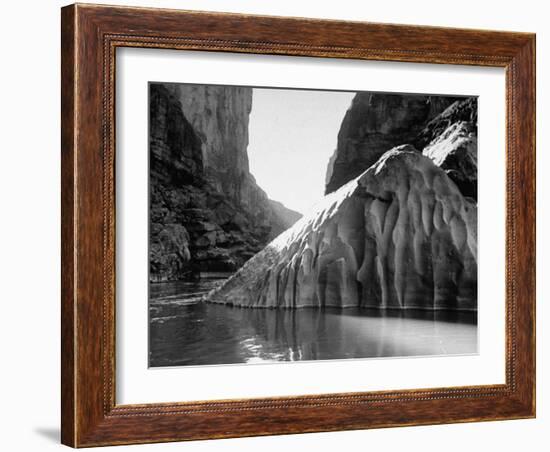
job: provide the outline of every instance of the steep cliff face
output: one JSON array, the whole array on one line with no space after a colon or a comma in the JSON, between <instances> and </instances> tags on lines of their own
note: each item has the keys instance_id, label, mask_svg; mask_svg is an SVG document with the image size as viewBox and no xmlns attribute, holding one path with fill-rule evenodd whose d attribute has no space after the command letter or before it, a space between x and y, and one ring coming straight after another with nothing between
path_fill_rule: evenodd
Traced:
<instances>
[{"instance_id":1,"label":"steep cliff face","mask_svg":"<svg viewBox=\"0 0 550 452\"><path fill-rule=\"evenodd\" d=\"M192 184L199 185L204 182L204 171L202 147L202 142L196 131L184 116L181 109L176 101L163 86L154 84L150 88L150 132L149 136L150 156L150 167L151 177L164 183L175 185Z\"/></svg>"},{"instance_id":2,"label":"steep cliff face","mask_svg":"<svg viewBox=\"0 0 550 452\"><path fill-rule=\"evenodd\" d=\"M150 84L150 281L159 281L192 278L205 271L233 271L265 246L268 241L293 224L293 219L300 215L280 205L275 208L273 203L256 183L249 171L246 148L248 144L248 116L250 112L252 91L248 88L218 87L186 85Z\"/></svg>"},{"instance_id":3,"label":"steep cliff face","mask_svg":"<svg viewBox=\"0 0 550 452\"><path fill-rule=\"evenodd\" d=\"M251 307L355 306L388 308L475 309L477 305L477 217L475 203L464 197L445 172L411 146L406 145L388 151L373 165L359 176L327 196L314 212L301 219L254 257L220 288L209 294L209 301Z\"/></svg>"},{"instance_id":4,"label":"steep cliff face","mask_svg":"<svg viewBox=\"0 0 550 452\"><path fill-rule=\"evenodd\" d=\"M203 85L164 84L179 102L186 118L197 132L200 138L205 172L211 183L217 190L225 194L234 201L249 206L249 192L259 189L250 178L247 150L248 142L248 119L252 106L252 89L245 87L234 87Z\"/></svg>"},{"instance_id":5,"label":"steep cliff face","mask_svg":"<svg viewBox=\"0 0 550 452\"><path fill-rule=\"evenodd\" d=\"M175 187L199 187L204 185L203 165L200 139L168 91L159 85L150 85L150 133L149 138L150 172L150 240L149 249L150 279L154 281L180 279L192 273L191 251L190 253L191 239L189 233L182 221L182 212L177 208L178 200L186 196L185 191L172 189ZM187 204L181 201L181 208Z\"/></svg>"},{"instance_id":6,"label":"steep cliff face","mask_svg":"<svg viewBox=\"0 0 550 452\"><path fill-rule=\"evenodd\" d=\"M331 193L363 172L377 161L384 152L396 146L409 143L413 144L417 136L429 121L459 98L453 97L410 95L360 92L356 94L343 120L338 136L337 147L328 164L326 179L326 193Z\"/></svg>"},{"instance_id":7,"label":"steep cliff face","mask_svg":"<svg viewBox=\"0 0 550 452\"><path fill-rule=\"evenodd\" d=\"M249 141L248 128L248 120L252 105L252 88L243 87L206 85L164 84L180 103L182 111L201 139L201 146L205 177L216 190L247 211L248 215L252 217L256 226L265 229L269 229L269 237L274 238L294 223L301 215L279 203L275 204L257 184L255 179L249 170L249 163L247 149Z\"/></svg>"}]
</instances>

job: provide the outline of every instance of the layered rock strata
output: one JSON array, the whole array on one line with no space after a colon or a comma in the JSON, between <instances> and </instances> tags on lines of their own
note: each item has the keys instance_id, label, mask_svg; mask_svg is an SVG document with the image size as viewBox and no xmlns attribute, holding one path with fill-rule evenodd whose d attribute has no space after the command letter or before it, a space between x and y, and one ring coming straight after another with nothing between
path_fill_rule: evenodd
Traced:
<instances>
[{"instance_id":1,"label":"layered rock strata","mask_svg":"<svg viewBox=\"0 0 550 452\"><path fill-rule=\"evenodd\" d=\"M250 260L220 288L209 294L208 301L248 307L267 307L292 308L314 306L449 309L476 309L477 302L477 219L475 202L464 197L445 171L407 144L388 151L373 165L357 177L327 196L313 212L301 219Z\"/></svg>"}]
</instances>

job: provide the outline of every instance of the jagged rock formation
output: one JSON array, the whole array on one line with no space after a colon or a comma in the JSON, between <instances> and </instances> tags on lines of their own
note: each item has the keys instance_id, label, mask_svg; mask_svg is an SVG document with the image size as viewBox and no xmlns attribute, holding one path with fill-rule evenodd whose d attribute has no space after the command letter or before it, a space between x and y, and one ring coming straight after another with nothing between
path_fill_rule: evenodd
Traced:
<instances>
[{"instance_id":1,"label":"jagged rock formation","mask_svg":"<svg viewBox=\"0 0 550 452\"><path fill-rule=\"evenodd\" d=\"M477 136L470 123L464 122L458 122L451 125L438 137L433 141L423 150L423 154L433 160L435 164L445 170L447 174L455 183L464 196L467 196L477 200Z\"/></svg>"},{"instance_id":2,"label":"jagged rock formation","mask_svg":"<svg viewBox=\"0 0 550 452\"><path fill-rule=\"evenodd\" d=\"M233 271L261 249L273 238L293 224L300 214L285 208L282 204L271 202L249 172L247 151L248 139L248 116L250 112L252 91L248 88L162 84L150 84L150 281L160 281L193 278L203 271Z\"/></svg>"},{"instance_id":3,"label":"jagged rock formation","mask_svg":"<svg viewBox=\"0 0 550 452\"><path fill-rule=\"evenodd\" d=\"M422 150L431 142L444 133L446 129L455 123L460 122L464 122L468 123L477 130L477 97L469 97L461 99L455 101L439 114L429 121L424 127L418 135L412 142L417 149Z\"/></svg>"},{"instance_id":4,"label":"jagged rock formation","mask_svg":"<svg viewBox=\"0 0 550 452\"><path fill-rule=\"evenodd\" d=\"M464 195L477 200L477 98L469 98L454 103L443 112L427 124L415 141L417 147L437 165L444 169L449 177L453 180Z\"/></svg>"},{"instance_id":5,"label":"jagged rock formation","mask_svg":"<svg viewBox=\"0 0 550 452\"><path fill-rule=\"evenodd\" d=\"M475 203L464 197L445 172L411 146L406 145L388 151L373 165L359 176L326 197L314 212L301 219L250 260L222 286L209 294L208 301L248 307L295 307L316 306L449 309L475 309L477 304L477 216Z\"/></svg>"},{"instance_id":6,"label":"jagged rock formation","mask_svg":"<svg viewBox=\"0 0 550 452\"><path fill-rule=\"evenodd\" d=\"M326 193L331 193L363 172L377 161L384 152L396 146L409 143L414 145L418 135L430 120L440 113L459 98L455 97L393 94L361 92L356 94L343 120L338 136L337 147L329 162L326 177Z\"/></svg>"}]
</instances>

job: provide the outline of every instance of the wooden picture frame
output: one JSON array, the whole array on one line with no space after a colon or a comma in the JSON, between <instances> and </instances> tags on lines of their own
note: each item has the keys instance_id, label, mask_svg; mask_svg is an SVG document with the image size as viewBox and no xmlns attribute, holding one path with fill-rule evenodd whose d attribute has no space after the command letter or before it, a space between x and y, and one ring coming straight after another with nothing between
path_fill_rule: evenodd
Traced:
<instances>
[{"instance_id":1,"label":"wooden picture frame","mask_svg":"<svg viewBox=\"0 0 550 452\"><path fill-rule=\"evenodd\" d=\"M62 8L62 380L62 443L76 447L188 440L492 420L530 418L535 416L535 34L320 20L76 4ZM503 67L506 74L506 383L498 385L334 394L200 402L181 402L141 405L116 405L115 400L115 133L115 50L119 47L136 47L411 62Z\"/></svg>"}]
</instances>

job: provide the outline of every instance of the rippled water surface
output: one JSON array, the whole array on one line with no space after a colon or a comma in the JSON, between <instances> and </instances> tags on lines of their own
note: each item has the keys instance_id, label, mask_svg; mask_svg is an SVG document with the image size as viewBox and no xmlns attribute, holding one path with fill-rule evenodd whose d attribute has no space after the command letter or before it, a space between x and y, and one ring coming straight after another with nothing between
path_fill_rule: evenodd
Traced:
<instances>
[{"instance_id":1,"label":"rippled water surface","mask_svg":"<svg viewBox=\"0 0 550 452\"><path fill-rule=\"evenodd\" d=\"M150 339L149 362L151 367L168 366L246 363L309 360L466 354L477 353L477 317L475 313L440 311L385 311L369 309L306 308L294 310L250 309L200 302L202 296L224 280L207 277L198 282L181 282L153 284L150 291Z\"/></svg>"}]
</instances>

